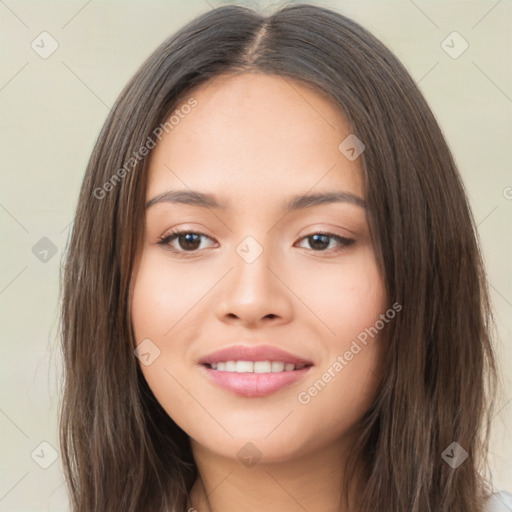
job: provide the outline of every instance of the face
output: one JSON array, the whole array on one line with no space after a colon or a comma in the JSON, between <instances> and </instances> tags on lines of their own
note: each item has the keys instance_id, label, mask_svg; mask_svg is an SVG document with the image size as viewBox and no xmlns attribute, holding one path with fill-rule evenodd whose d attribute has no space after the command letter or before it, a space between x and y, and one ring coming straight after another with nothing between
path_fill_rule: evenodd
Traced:
<instances>
[{"instance_id":1,"label":"face","mask_svg":"<svg viewBox=\"0 0 512 512\"><path fill-rule=\"evenodd\" d=\"M265 462L284 461L336 443L349 443L350 429L366 411L377 390L384 343L381 326L389 321L384 289L371 242L367 218L360 159L337 148L351 132L343 116L330 99L298 82L258 73L221 76L193 91L182 103L195 106L182 109L152 152L148 180L144 246L133 274L131 303L132 321L142 371L156 398L174 421L190 436L192 444L220 457L239 458L252 442ZM340 195L319 201L297 197L336 193ZM192 191L208 196L193 197Z\"/></svg>"}]
</instances>

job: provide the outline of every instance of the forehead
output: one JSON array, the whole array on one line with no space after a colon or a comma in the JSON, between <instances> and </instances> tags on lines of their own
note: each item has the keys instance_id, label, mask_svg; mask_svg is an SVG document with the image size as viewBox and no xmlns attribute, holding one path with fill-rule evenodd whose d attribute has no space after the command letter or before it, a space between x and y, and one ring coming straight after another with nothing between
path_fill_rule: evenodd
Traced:
<instances>
[{"instance_id":1,"label":"forehead","mask_svg":"<svg viewBox=\"0 0 512 512\"><path fill-rule=\"evenodd\" d=\"M217 191L222 183L222 195L240 194L255 197L261 196L282 198L284 191L303 192L318 186L324 190L330 187L343 188L363 198L364 194L359 160L349 161L337 147L351 132L340 107L325 94L307 85L289 78L252 72L240 74L222 75L194 89L184 96L175 111L173 128L162 136L151 156L148 186L148 197L152 197L167 188L189 188ZM181 108L188 103L195 104L193 108Z\"/></svg>"}]
</instances>

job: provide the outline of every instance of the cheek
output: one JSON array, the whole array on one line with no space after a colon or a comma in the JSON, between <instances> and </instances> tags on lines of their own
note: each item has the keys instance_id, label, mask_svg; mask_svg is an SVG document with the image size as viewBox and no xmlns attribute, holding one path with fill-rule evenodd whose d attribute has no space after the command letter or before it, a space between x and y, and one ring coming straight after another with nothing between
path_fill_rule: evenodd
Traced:
<instances>
[{"instance_id":1,"label":"cheek","mask_svg":"<svg viewBox=\"0 0 512 512\"><path fill-rule=\"evenodd\" d=\"M158 401L171 417L188 431L196 420L195 414L197 408L191 394L185 391L186 374L183 370L183 352L187 344L187 335L183 332L181 320L190 309L192 304L204 293L204 288L194 279L176 266L174 268L152 251L144 251L135 274L131 300L131 319L136 345L145 346L145 351L151 354L150 364L145 365L142 357L138 363L146 381Z\"/></svg>"},{"instance_id":2,"label":"cheek","mask_svg":"<svg viewBox=\"0 0 512 512\"><path fill-rule=\"evenodd\" d=\"M333 433L341 433L365 413L376 393L380 381L381 365L385 348L385 333L384 326L392 320L382 323L381 316L387 309L385 288L373 252L369 249L358 253L352 258L347 258L334 272L332 267L316 273L314 282L303 277L301 295L308 298L308 306L318 319L318 333L324 333L323 340L324 355L314 375L301 389L297 395L297 401L300 405L305 423L315 424L317 416L334 428Z\"/></svg>"},{"instance_id":3,"label":"cheek","mask_svg":"<svg viewBox=\"0 0 512 512\"><path fill-rule=\"evenodd\" d=\"M185 265L178 265L170 263L155 251L147 251L143 253L135 279L131 303L131 316L136 342L140 343L143 339L154 337L159 343L171 339L181 327L180 321L185 318L204 295L206 290L213 284L211 274L206 271L204 276L199 275L197 269L193 271L187 269Z\"/></svg>"},{"instance_id":4,"label":"cheek","mask_svg":"<svg viewBox=\"0 0 512 512\"><path fill-rule=\"evenodd\" d=\"M321 333L329 343L335 345L337 349L342 349L346 343L365 329L373 325L386 308L386 300L383 282L378 270L373 251L365 249L349 255L335 265L320 265L315 268L314 279L306 272L296 273L300 277L296 279L295 284L298 296L302 298L305 306L316 320Z\"/></svg>"}]
</instances>

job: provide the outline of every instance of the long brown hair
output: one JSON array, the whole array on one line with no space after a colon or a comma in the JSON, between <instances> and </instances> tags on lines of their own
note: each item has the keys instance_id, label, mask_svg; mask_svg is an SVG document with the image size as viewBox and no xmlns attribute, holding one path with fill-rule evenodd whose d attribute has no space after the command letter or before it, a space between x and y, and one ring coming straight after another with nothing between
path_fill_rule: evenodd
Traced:
<instances>
[{"instance_id":1,"label":"long brown hair","mask_svg":"<svg viewBox=\"0 0 512 512\"><path fill-rule=\"evenodd\" d=\"M486 487L484 478L493 392L497 379L491 337L493 321L476 229L459 174L439 126L414 81L394 55L363 27L338 13L318 6L298 4L283 7L267 17L241 5L220 7L199 16L159 46L134 75L111 110L93 150L82 185L66 258L62 287L62 345L65 368L60 433L63 461L74 512L119 512L183 510L197 472L186 433L164 412L149 388L133 354L134 343L129 305L132 272L143 235L148 156L140 156L142 146L156 143L158 128L193 88L222 73L255 70L302 82L329 95L346 115L352 131L366 146L361 156L370 229L390 305L396 301L404 308L389 327L389 347L384 360L385 373L377 396L358 427L360 435L348 463L354 467L363 460L364 472L350 510L408 512L481 512ZM455 441L468 453L468 458L454 470L441 455Z\"/></svg>"}]
</instances>

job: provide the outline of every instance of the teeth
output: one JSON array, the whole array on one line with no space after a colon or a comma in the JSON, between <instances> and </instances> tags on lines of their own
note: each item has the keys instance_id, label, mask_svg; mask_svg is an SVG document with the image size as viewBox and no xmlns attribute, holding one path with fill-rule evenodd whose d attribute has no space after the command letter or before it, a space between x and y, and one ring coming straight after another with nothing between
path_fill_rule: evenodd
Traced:
<instances>
[{"instance_id":1,"label":"teeth","mask_svg":"<svg viewBox=\"0 0 512 512\"><path fill-rule=\"evenodd\" d=\"M272 372L271 367L271 362L269 361L257 361L259 362L254 362L254 373L268 373Z\"/></svg>"},{"instance_id":2,"label":"teeth","mask_svg":"<svg viewBox=\"0 0 512 512\"><path fill-rule=\"evenodd\" d=\"M306 365L297 365L290 363L286 363L279 361L258 361L254 362L250 361L226 361L224 362L212 363L210 368L220 371L243 373L276 373L284 371L291 371L302 368Z\"/></svg>"},{"instance_id":3,"label":"teeth","mask_svg":"<svg viewBox=\"0 0 512 512\"><path fill-rule=\"evenodd\" d=\"M283 371L285 367L285 363L276 361L273 361L271 364L271 368L272 372L279 372Z\"/></svg>"},{"instance_id":4,"label":"teeth","mask_svg":"<svg viewBox=\"0 0 512 512\"><path fill-rule=\"evenodd\" d=\"M251 361L236 361L235 363L235 367L234 372L241 373L250 373L254 371L254 363Z\"/></svg>"}]
</instances>

